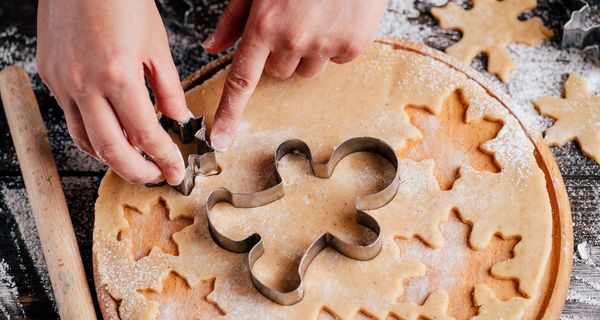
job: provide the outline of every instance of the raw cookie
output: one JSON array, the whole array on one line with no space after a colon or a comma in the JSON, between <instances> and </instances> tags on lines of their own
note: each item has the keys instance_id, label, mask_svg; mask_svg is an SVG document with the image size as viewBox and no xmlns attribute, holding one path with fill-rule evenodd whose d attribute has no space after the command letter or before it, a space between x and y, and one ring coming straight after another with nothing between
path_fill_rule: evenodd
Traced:
<instances>
[{"instance_id":1,"label":"raw cookie","mask_svg":"<svg viewBox=\"0 0 600 320\"><path fill-rule=\"evenodd\" d=\"M570 74L564 86L564 92L565 98L551 97L543 97L539 98L533 102L535 106L541 114L548 116L556 120L555 124L546 130L545 135L545 139L548 144L560 146L572 140L576 140L579 143L583 153L598 163L600 163L600 96L592 96L588 90L585 81L576 74Z\"/></svg>"},{"instance_id":2,"label":"raw cookie","mask_svg":"<svg viewBox=\"0 0 600 320\"><path fill-rule=\"evenodd\" d=\"M537 6L537 0L473 0L473 9L465 10L453 3L448 3L444 8L432 8L431 13L439 21L441 28L459 30L463 35L461 40L446 49L447 53L468 64L480 53L488 55L488 71L495 74L505 83L509 81L509 73L515 68L516 64L511 58L507 49L507 45L512 42L522 43L530 45L536 45L544 39L552 37L554 32L544 27L540 18L536 17L523 21L517 19L520 14Z\"/></svg>"}]
</instances>

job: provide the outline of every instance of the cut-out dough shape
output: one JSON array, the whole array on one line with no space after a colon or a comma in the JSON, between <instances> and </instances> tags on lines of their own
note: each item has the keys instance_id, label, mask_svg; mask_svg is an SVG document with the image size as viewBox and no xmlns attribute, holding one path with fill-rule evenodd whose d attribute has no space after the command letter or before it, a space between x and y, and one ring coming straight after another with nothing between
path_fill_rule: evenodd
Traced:
<instances>
[{"instance_id":1,"label":"cut-out dough shape","mask_svg":"<svg viewBox=\"0 0 600 320\"><path fill-rule=\"evenodd\" d=\"M514 297L504 301L499 300L491 289L486 284L478 284L474 290L474 299L475 305L479 307L478 314L471 320L499 320L498 315L502 315L502 319L521 319L525 312L525 309L530 301L527 299L520 297Z\"/></svg>"},{"instance_id":2,"label":"cut-out dough shape","mask_svg":"<svg viewBox=\"0 0 600 320\"><path fill-rule=\"evenodd\" d=\"M536 45L543 40L553 36L553 32L542 25L542 20L536 17L521 22L518 18L520 14L537 6L537 0L473 0L473 9L465 10L452 2L441 8L432 8L431 13L439 22L441 27L445 29L453 29L461 31L463 35L461 40L446 49L447 53L468 64L480 53L488 55L488 71L497 75L504 82L509 82L509 73L514 69L516 65L509 55L507 45L513 42Z\"/></svg>"},{"instance_id":3,"label":"cut-out dough shape","mask_svg":"<svg viewBox=\"0 0 600 320\"><path fill-rule=\"evenodd\" d=\"M404 320L436 319L437 320L454 320L454 318L447 315L448 305L449 300L448 295L444 290L437 290L432 292L426 300L421 306L413 303L407 303L399 305L390 312L392 314Z\"/></svg>"},{"instance_id":4,"label":"cut-out dough shape","mask_svg":"<svg viewBox=\"0 0 600 320\"><path fill-rule=\"evenodd\" d=\"M132 253L136 261L147 255L155 248L165 253L177 256L179 252L177 244L173 240L173 234L192 224L194 220L187 218L180 218L172 220L169 219L169 210L163 205L159 204L149 212L143 213L135 208L129 207L125 207L125 216L127 220L128 226L119 232L119 241L130 240Z\"/></svg>"},{"instance_id":5,"label":"cut-out dough shape","mask_svg":"<svg viewBox=\"0 0 600 320\"><path fill-rule=\"evenodd\" d=\"M556 120L555 124L546 130L545 135L545 141L551 145L561 146L571 140L575 140L579 143L583 153L598 163L600 163L600 96L594 96L590 94L584 80L575 74L571 74L568 78L564 86L564 92L565 98L553 97L541 97L534 101L534 105L542 114L550 117Z\"/></svg>"},{"instance_id":6,"label":"cut-out dough shape","mask_svg":"<svg viewBox=\"0 0 600 320\"><path fill-rule=\"evenodd\" d=\"M407 108L412 124L420 130L423 138L410 141L406 149L400 150L400 158L408 158L418 161L429 159L435 159L435 167L434 172L440 187L447 191L458 177L458 171L461 166L468 164L479 170L498 172L499 170L491 155L480 150L481 144L496 137L502 125L497 122L485 120L472 123L465 123L466 107L462 92L458 90L450 95L444 103L444 107L437 115L420 108L411 107ZM443 143L438 143L440 136L448 137ZM471 139L463 139L468 135Z\"/></svg>"},{"instance_id":7,"label":"cut-out dough shape","mask_svg":"<svg viewBox=\"0 0 600 320\"><path fill-rule=\"evenodd\" d=\"M211 311L198 316L196 320L212 319L224 313L213 303L207 299L208 294L214 289L214 279L203 281L192 288L188 284L182 277L172 271L166 279L162 292L157 292L150 290L145 290L140 292L148 299L156 302L161 306L158 310L157 319L176 319L181 310L209 310Z\"/></svg>"}]
</instances>

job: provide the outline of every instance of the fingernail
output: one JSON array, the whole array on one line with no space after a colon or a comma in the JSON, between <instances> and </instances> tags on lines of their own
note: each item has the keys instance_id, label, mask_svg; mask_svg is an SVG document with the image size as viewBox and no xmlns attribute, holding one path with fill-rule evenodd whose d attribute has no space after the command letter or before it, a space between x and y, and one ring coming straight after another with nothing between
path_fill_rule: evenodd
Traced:
<instances>
[{"instance_id":1,"label":"fingernail","mask_svg":"<svg viewBox=\"0 0 600 320\"><path fill-rule=\"evenodd\" d=\"M211 135L211 145L216 151L223 152L227 150L229 146L230 140L229 136L223 133L218 133Z\"/></svg>"},{"instance_id":2,"label":"fingernail","mask_svg":"<svg viewBox=\"0 0 600 320\"><path fill-rule=\"evenodd\" d=\"M180 183L183 179L184 173L186 171L182 171L182 170L175 167L169 167L164 170L164 174L165 174L167 178L167 182L171 185L176 185ZM182 154L180 150L175 143L173 145L174 150L175 148L175 152L178 156L180 161L180 168L184 168L186 166L185 165Z\"/></svg>"},{"instance_id":3,"label":"fingernail","mask_svg":"<svg viewBox=\"0 0 600 320\"><path fill-rule=\"evenodd\" d=\"M183 172L174 167L169 167L165 169L164 170L164 174L166 175L167 179L167 183L170 185L178 185L183 179Z\"/></svg>"},{"instance_id":4,"label":"fingernail","mask_svg":"<svg viewBox=\"0 0 600 320\"><path fill-rule=\"evenodd\" d=\"M205 50L210 49L214 46L215 42L215 38L214 33L210 35L209 35L207 39L202 43L202 46Z\"/></svg>"},{"instance_id":5,"label":"fingernail","mask_svg":"<svg viewBox=\"0 0 600 320\"><path fill-rule=\"evenodd\" d=\"M165 179L163 175L162 174L158 176L155 180L150 183L154 184L158 184L161 183Z\"/></svg>"},{"instance_id":6,"label":"fingernail","mask_svg":"<svg viewBox=\"0 0 600 320\"><path fill-rule=\"evenodd\" d=\"M178 154L180 161L182 169L184 166L185 168L185 163L183 157L183 156L179 148L176 144L173 144L175 149L176 149L176 153Z\"/></svg>"}]
</instances>

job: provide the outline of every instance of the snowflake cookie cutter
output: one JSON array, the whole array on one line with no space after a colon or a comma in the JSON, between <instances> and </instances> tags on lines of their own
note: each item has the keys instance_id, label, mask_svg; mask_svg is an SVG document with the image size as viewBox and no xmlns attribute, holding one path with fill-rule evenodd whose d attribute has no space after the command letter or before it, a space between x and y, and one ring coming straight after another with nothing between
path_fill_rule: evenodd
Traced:
<instances>
[{"instance_id":1,"label":"snowflake cookie cutter","mask_svg":"<svg viewBox=\"0 0 600 320\"><path fill-rule=\"evenodd\" d=\"M187 165L184 172L184 177L181 183L173 187L181 193L186 196L190 194L194 186L195 180L195 176L200 175L208 175L217 174L219 170L214 149L208 143L206 137L206 131L205 118L201 116L191 117L184 122L179 122L169 118L161 114L158 118L159 123L165 131L172 130L175 132L181 142L185 144L192 142L193 139L196 144L196 152L189 155L187 159ZM149 187L164 185L164 182L157 184L146 184Z\"/></svg>"},{"instance_id":2,"label":"snowflake cookie cutter","mask_svg":"<svg viewBox=\"0 0 600 320\"><path fill-rule=\"evenodd\" d=\"M600 56L600 24L594 24L590 25L586 21L593 13L593 9L589 0L566 0L562 2L569 12L570 16L569 20L563 25L563 35L561 44L563 48L569 48L574 47L582 50L590 48L594 51L597 56Z\"/></svg>"},{"instance_id":3,"label":"snowflake cookie cutter","mask_svg":"<svg viewBox=\"0 0 600 320\"><path fill-rule=\"evenodd\" d=\"M382 248L381 229L375 218L364 211L383 207L394 198L397 192L399 183L398 159L393 149L386 143L379 139L368 137L358 137L347 140L335 149L326 163L313 163L311 150L306 143L300 140L288 140L277 146L275 154L275 174L277 181L276 185L264 190L253 193L233 193L225 188L216 189L209 194L206 204L207 219L210 233L214 241L223 248L231 252L240 253L248 252L248 258L247 263L252 281L256 289L264 296L281 305L292 305L302 300L304 294L303 277L309 266L316 256L327 247L331 247L345 256L357 260L367 261L375 258ZM226 202L238 208L250 208L262 206L280 199L284 196L284 183L277 169L280 160L287 155L293 153L303 155L310 163L314 176L321 178L329 178L340 160L349 155L357 152L368 152L380 155L394 166L395 172L393 180L383 189L375 193L357 197L355 202L357 222L375 233L376 239L364 245L358 245L349 243L328 232L321 235L304 251L295 275L297 280L295 287L288 291L280 291L265 284L258 279L253 272L253 266L265 252L260 234L255 233L242 240L234 240L219 232L213 223L212 210L217 203Z\"/></svg>"}]
</instances>

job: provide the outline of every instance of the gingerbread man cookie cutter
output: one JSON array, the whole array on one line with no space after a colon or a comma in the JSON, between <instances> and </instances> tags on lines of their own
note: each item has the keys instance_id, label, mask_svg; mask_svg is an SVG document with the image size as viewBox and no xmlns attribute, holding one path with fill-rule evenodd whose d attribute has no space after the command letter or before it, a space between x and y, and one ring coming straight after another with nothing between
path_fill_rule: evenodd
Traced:
<instances>
[{"instance_id":1,"label":"gingerbread man cookie cutter","mask_svg":"<svg viewBox=\"0 0 600 320\"><path fill-rule=\"evenodd\" d=\"M323 163L316 163L312 161L312 154L307 144L300 140L287 140L278 146L275 153L276 174L277 184L265 190L253 193L234 193L225 188L216 189L209 194L206 204L206 209L210 234L215 242L224 249L237 253L248 253L247 263L252 281L257 290L272 301L282 305L292 305L302 300L304 294L303 277L309 266L316 256L327 247L331 247L345 256L354 259L363 261L372 259L378 255L382 247L381 229L375 218L364 211L383 207L395 197L400 182L398 176L398 160L394 151L390 146L381 140L369 137L360 137L347 140L335 149L327 162ZM236 240L228 237L219 231L213 223L212 210L215 205L222 202L226 202L238 208L248 208L259 207L280 199L284 197L284 183L277 168L280 160L287 155L293 153L305 156L310 163L314 176L321 178L329 178L340 160L349 155L358 152L368 152L378 154L392 164L395 169L395 174L393 180L379 192L362 196L356 198L356 218L358 223L376 233L376 239L364 245L358 245L346 242L331 233L327 232L318 237L303 253L296 274L297 283L290 291L280 291L261 282L253 272L253 266L258 261L265 251L260 235L257 232L242 240Z\"/></svg>"},{"instance_id":2,"label":"gingerbread man cookie cutter","mask_svg":"<svg viewBox=\"0 0 600 320\"><path fill-rule=\"evenodd\" d=\"M303 277L309 266L316 256L327 247L331 247L345 256L357 260L367 261L375 258L382 249L381 230L378 221L365 211L383 207L395 197L400 183L398 167L399 161L392 147L380 139L369 137L357 137L345 141L333 151L328 161L324 163L312 162L312 152L306 143L300 140L287 140L277 146L274 159L276 166L275 172L276 184L264 190L251 193L234 193L225 188L214 189L209 195L206 202L206 209L209 231L216 244L229 251L237 253L248 253L247 262L253 284L261 294L280 305L292 305L302 300L304 294ZM367 152L377 154L385 159L394 167L395 173L390 183L383 189L375 193L357 197L355 203L357 223L371 230L377 236L374 240L364 245L358 245L346 242L331 233L327 232L318 237L304 252L296 272L297 284L291 290L283 292L269 286L260 281L252 271L254 265L265 252L260 234L255 233L242 240L232 239L219 232L213 223L212 210L217 203L226 202L238 208L250 208L263 206L284 197L284 183L278 170L279 161L288 154L297 153L307 158L310 163L314 176L321 178L329 178L340 161L347 156L358 152ZM195 141L197 152L189 155L183 181L174 188L184 195L189 195L193 189L195 176L218 174L219 170L214 149L207 143L205 121L204 117L193 117L182 123L161 115L158 119L164 131L173 130L183 144ZM148 187L163 185L163 184L147 184Z\"/></svg>"}]
</instances>

